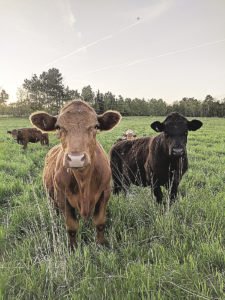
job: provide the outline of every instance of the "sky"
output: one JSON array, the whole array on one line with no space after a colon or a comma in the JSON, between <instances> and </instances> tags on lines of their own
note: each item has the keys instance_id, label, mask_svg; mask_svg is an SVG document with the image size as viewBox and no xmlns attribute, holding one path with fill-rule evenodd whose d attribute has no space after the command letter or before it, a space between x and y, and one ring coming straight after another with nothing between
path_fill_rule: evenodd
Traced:
<instances>
[{"instance_id":1,"label":"sky","mask_svg":"<svg viewBox=\"0 0 225 300\"><path fill-rule=\"evenodd\" d=\"M195 97L203 100L208 93L218 99L225 98L225 0L38 0L0 0L0 35L1 39L0 54L0 87L6 90L10 97L9 101L16 101L16 90L21 87L25 78L31 78L32 74L39 74L51 68L58 68L63 76L65 85L80 91L85 85L90 85L95 92L99 89L102 93L109 91L116 95L133 98L161 98L169 103L187 97Z\"/></svg>"}]
</instances>

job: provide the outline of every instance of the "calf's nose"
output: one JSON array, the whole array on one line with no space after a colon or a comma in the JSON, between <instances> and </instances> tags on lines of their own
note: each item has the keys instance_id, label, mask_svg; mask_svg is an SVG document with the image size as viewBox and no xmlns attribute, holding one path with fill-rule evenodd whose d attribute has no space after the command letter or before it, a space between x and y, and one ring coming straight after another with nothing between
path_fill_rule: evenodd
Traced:
<instances>
[{"instance_id":1,"label":"calf's nose","mask_svg":"<svg viewBox=\"0 0 225 300\"><path fill-rule=\"evenodd\" d=\"M76 153L70 152L65 155L64 164L65 167L74 168L82 168L88 165L88 155L85 153Z\"/></svg>"}]
</instances>

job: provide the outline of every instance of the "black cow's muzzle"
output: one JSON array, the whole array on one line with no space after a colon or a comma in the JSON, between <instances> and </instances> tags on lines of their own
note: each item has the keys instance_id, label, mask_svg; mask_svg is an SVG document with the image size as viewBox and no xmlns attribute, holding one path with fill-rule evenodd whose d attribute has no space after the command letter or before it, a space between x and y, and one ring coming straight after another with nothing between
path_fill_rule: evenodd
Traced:
<instances>
[{"instance_id":1,"label":"black cow's muzzle","mask_svg":"<svg viewBox=\"0 0 225 300\"><path fill-rule=\"evenodd\" d=\"M185 153L184 149L182 148L173 148L172 151L172 156L177 157L182 157Z\"/></svg>"}]
</instances>

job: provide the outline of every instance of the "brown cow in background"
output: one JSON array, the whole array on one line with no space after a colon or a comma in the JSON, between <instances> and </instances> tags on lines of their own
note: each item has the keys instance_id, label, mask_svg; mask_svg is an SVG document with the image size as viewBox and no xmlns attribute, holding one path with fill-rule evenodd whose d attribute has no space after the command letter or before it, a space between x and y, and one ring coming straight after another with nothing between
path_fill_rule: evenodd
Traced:
<instances>
[{"instance_id":1,"label":"brown cow in background","mask_svg":"<svg viewBox=\"0 0 225 300\"><path fill-rule=\"evenodd\" d=\"M106 208L111 192L110 182L111 178L111 171L107 156L102 147L96 140L96 135L98 130L110 130L120 121L121 117L119 113L114 111L108 111L101 115L97 115L93 108L83 101L79 100L74 100L62 108L58 116L52 116L44 112L38 112L31 115L30 119L33 124L44 131L54 131L58 129L61 143L50 150L46 156L43 177L44 184L56 207L63 212L71 248L73 249L76 244L76 234L79 225L77 217L77 211L84 219L88 219L93 213L93 221L96 227L97 235L96 241L100 244L107 244L104 233L106 218Z\"/></svg>"},{"instance_id":2,"label":"brown cow in background","mask_svg":"<svg viewBox=\"0 0 225 300\"><path fill-rule=\"evenodd\" d=\"M152 123L151 128L158 132L162 132L158 136L139 138L132 141L123 141L114 145L111 150L111 162L112 174L114 185L114 193L118 193L121 191L126 191L130 184L133 184L141 186L151 186L158 203L162 203L162 197L161 186L164 186L168 189L170 197L170 202L172 203L176 197L178 187L183 175L187 171L188 165L188 161L186 147L188 131L197 131L202 125L202 121L196 120L188 121L185 117L178 113L170 113L162 123L158 121Z\"/></svg>"},{"instance_id":3,"label":"brown cow in background","mask_svg":"<svg viewBox=\"0 0 225 300\"><path fill-rule=\"evenodd\" d=\"M43 133L39 130L36 128L22 128L18 129L14 129L11 131L7 131L7 133L11 134L15 141L16 139L17 143L23 145L23 149L26 149L29 142L34 143L36 143L40 141L41 145L49 145L49 140L48 135L47 133Z\"/></svg>"}]
</instances>

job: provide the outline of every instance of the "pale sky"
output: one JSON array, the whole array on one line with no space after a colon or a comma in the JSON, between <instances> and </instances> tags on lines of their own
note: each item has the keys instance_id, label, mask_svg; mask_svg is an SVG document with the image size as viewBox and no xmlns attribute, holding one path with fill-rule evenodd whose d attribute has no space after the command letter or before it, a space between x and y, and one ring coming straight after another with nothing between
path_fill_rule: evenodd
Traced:
<instances>
[{"instance_id":1,"label":"pale sky","mask_svg":"<svg viewBox=\"0 0 225 300\"><path fill-rule=\"evenodd\" d=\"M17 88L21 87L25 78L31 78L32 74L39 74L53 67L58 68L64 77L64 84L80 91L83 86L90 84L95 92L98 88L102 92L110 91L114 94L125 97L154 98L162 98L168 102L179 100L185 97L195 97L203 100L208 93L219 99L225 98L225 0L0 0L0 35L1 39L0 54L0 87L10 94L10 101L15 101Z\"/></svg>"}]
</instances>

